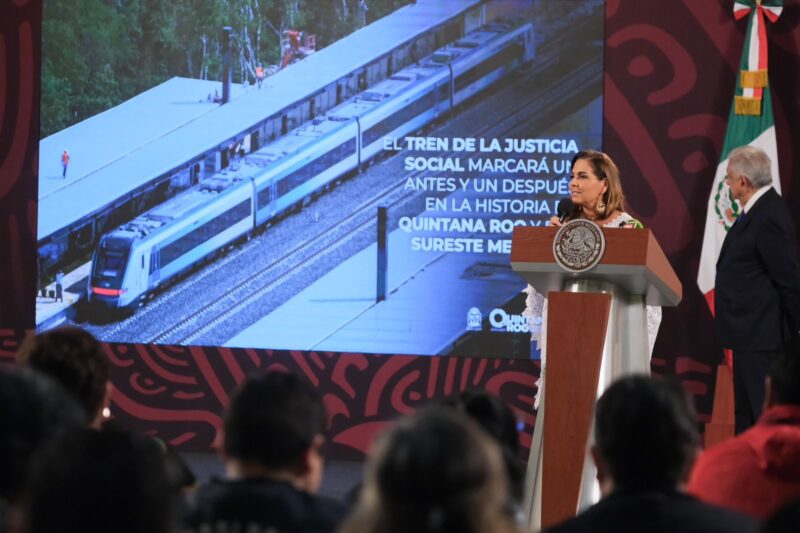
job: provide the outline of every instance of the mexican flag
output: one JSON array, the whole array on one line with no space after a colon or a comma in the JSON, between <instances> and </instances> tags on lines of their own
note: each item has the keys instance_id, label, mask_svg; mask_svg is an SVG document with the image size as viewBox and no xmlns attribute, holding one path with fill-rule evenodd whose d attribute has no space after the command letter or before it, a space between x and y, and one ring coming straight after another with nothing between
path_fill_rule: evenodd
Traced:
<instances>
[{"instance_id":1,"label":"mexican flag","mask_svg":"<svg viewBox=\"0 0 800 533\"><path fill-rule=\"evenodd\" d=\"M734 15L737 21L747 16L747 30L735 95L731 107L723 148L710 194L697 282L714 314L714 287L717 258L726 234L743 208L733 198L725 180L729 153L738 146L751 145L763 149L772 161L772 186L781 194L778 166L777 148L771 97L768 83L766 21L776 22L782 10L783 0L737 0L734 5Z\"/></svg>"}]
</instances>

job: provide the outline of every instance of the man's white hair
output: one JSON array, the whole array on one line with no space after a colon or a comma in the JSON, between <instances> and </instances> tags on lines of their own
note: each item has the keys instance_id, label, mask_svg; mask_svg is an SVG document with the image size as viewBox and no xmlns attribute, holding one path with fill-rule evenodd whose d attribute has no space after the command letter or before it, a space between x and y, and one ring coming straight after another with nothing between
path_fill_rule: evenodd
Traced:
<instances>
[{"instance_id":1,"label":"man's white hair","mask_svg":"<svg viewBox=\"0 0 800 533\"><path fill-rule=\"evenodd\" d=\"M753 187L757 189L772 184L771 165L771 161L769 157L762 149L752 146L743 146L732 150L729 154L729 161L734 174L745 176Z\"/></svg>"}]
</instances>

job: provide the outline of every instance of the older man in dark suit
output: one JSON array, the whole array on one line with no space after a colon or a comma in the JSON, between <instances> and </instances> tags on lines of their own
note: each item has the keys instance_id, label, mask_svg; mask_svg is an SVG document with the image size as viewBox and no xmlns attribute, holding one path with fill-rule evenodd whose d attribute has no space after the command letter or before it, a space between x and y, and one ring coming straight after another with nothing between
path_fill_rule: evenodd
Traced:
<instances>
[{"instance_id":1,"label":"older man in dark suit","mask_svg":"<svg viewBox=\"0 0 800 533\"><path fill-rule=\"evenodd\" d=\"M772 187L771 161L764 151L752 146L744 146L730 152L726 179L732 194L743 207L742 213L726 235L717 264L715 291L716 328L719 341L724 348L733 350L733 369L736 423L736 434L740 433L754 424L762 410L765 396L764 381L771 356L793 335L800 331L800 275L795 228L791 215L777 191Z\"/></svg>"}]
</instances>

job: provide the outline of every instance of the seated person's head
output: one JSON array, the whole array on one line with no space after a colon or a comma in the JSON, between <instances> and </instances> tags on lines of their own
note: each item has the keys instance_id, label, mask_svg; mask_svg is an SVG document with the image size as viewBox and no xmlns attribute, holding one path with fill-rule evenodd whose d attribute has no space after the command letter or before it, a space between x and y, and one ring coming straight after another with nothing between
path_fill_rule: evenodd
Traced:
<instances>
[{"instance_id":1,"label":"seated person's head","mask_svg":"<svg viewBox=\"0 0 800 533\"><path fill-rule=\"evenodd\" d=\"M766 402L768 407L785 404L800 405L800 336L796 336L791 340L772 359L767 377L766 390Z\"/></svg>"},{"instance_id":2,"label":"seated person's head","mask_svg":"<svg viewBox=\"0 0 800 533\"><path fill-rule=\"evenodd\" d=\"M517 421L511 409L498 397L482 391L464 391L449 403L472 419L493 438L500 445L506 467L506 472L509 479L513 498L518 501L522 496L523 481L523 471L519 456L520 447L517 426Z\"/></svg>"},{"instance_id":3,"label":"seated person's head","mask_svg":"<svg viewBox=\"0 0 800 533\"><path fill-rule=\"evenodd\" d=\"M592 450L598 470L598 476L604 495L615 489L647 490L652 489L677 489L685 482L698 450L699 437L697 432L695 412L687 393L676 384L652 379L646 376L631 376L619 380L610 386L597 402L595 418L595 443Z\"/></svg>"},{"instance_id":4,"label":"seated person's head","mask_svg":"<svg viewBox=\"0 0 800 533\"><path fill-rule=\"evenodd\" d=\"M27 533L166 533L171 530L171 510L173 503L164 468L163 455L153 440L121 432L105 431L99 432L84 428L69 432L53 444L40 459L32 477L24 518Z\"/></svg>"},{"instance_id":5,"label":"seated person's head","mask_svg":"<svg viewBox=\"0 0 800 533\"><path fill-rule=\"evenodd\" d=\"M30 369L20 369L2 368L0 372L0 499L16 504L29 477L29 472L34 454L66 428L85 426L86 418L79 406L55 383L48 378Z\"/></svg>"},{"instance_id":6,"label":"seated person's head","mask_svg":"<svg viewBox=\"0 0 800 533\"><path fill-rule=\"evenodd\" d=\"M84 409L92 425L98 427L102 419L102 409L108 405L110 389L109 385L110 363L99 342L89 333L79 328L66 327L48 331L26 339L23 343L17 355L18 363L35 369L49 376L61 385L69 394L73 395Z\"/></svg>"},{"instance_id":7,"label":"seated person's head","mask_svg":"<svg viewBox=\"0 0 800 533\"><path fill-rule=\"evenodd\" d=\"M368 466L365 482L355 512L343 529L346 533L380 533L437 531L465 533L483 531L503 532L515 530L511 518L505 513L508 495L505 468L498 445L470 419L451 409L441 407L422 411L401 421L377 442Z\"/></svg>"},{"instance_id":8,"label":"seated person's head","mask_svg":"<svg viewBox=\"0 0 800 533\"><path fill-rule=\"evenodd\" d=\"M322 451L326 421L325 409L321 399L309 384L296 375L278 372L270 372L260 376L250 377L234 394L225 419L225 434L223 448L230 477L268 477L288 481L301 490L316 492L321 484L323 466Z\"/></svg>"}]
</instances>

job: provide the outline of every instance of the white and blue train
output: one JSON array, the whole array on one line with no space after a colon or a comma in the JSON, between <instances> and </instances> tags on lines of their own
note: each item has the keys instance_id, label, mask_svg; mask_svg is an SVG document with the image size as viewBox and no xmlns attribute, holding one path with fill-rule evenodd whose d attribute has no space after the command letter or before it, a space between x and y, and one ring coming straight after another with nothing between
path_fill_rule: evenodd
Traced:
<instances>
[{"instance_id":1,"label":"white and blue train","mask_svg":"<svg viewBox=\"0 0 800 533\"><path fill-rule=\"evenodd\" d=\"M382 151L384 137L402 137L428 124L516 69L534 56L533 26L523 20L504 18L493 21L388 78L266 146L242 158L223 171L102 237L93 256L87 292L90 302L114 308L132 307L157 288L221 249L290 209L302 204L335 180L358 168Z\"/></svg>"}]
</instances>

